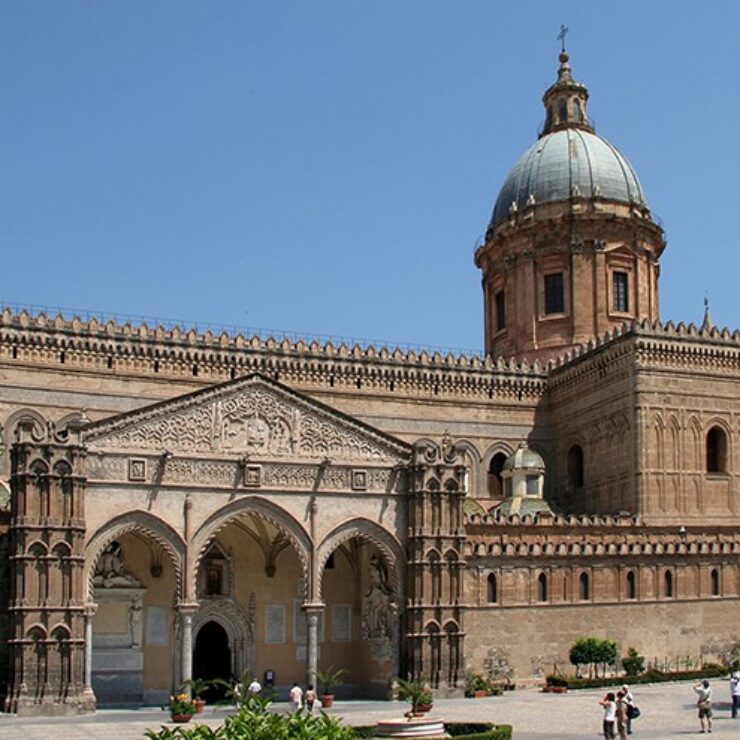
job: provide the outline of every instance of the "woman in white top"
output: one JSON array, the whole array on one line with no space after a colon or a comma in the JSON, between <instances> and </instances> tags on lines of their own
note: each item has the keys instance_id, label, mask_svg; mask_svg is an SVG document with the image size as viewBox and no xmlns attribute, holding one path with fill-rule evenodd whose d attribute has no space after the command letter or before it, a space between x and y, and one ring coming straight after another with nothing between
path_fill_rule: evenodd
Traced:
<instances>
[{"instance_id":1,"label":"woman in white top","mask_svg":"<svg viewBox=\"0 0 740 740\"><path fill-rule=\"evenodd\" d=\"M704 679L701 683L694 687L694 690L698 696L697 702L698 714L701 726L701 732L712 732L712 692L708 680ZM705 718L707 724L707 728L705 731Z\"/></svg>"},{"instance_id":2,"label":"woman in white top","mask_svg":"<svg viewBox=\"0 0 740 740\"><path fill-rule=\"evenodd\" d=\"M609 691L599 703L604 708L603 727L603 735L606 740L614 740L616 736L615 721L616 723L616 709L615 694Z\"/></svg>"}]
</instances>

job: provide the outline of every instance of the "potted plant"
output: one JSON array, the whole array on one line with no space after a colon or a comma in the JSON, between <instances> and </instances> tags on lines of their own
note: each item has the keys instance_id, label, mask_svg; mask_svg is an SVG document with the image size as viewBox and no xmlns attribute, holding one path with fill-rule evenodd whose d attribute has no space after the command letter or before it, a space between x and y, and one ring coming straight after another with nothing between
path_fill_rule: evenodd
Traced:
<instances>
[{"instance_id":1,"label":"potted plant","mask_svg":"<svg viewBox=\"0 0 740 740\"><path fill-rule=\"evenodd\" d=\"M334 696L331 690L342 682L342 677L347 673L347 669L339 669L335 670L331 665L327 668L317 670L317 678L322 687L323 691L320 697L322 708L329 708L333 706Z\"/></svg>"},{"instance_id":2,"label":"potted plant","mask_svg":"<svg viewBox=\"0 0 740 740\"><path fill-rule=\"evenodd\" d=\"M192 694L195 708L195 713L200 714L203 712L207 702L202 698L202 694L214 685L214 682L200 678L195 678L185 682L181 688L181 690L189 688Z\"/></svg>"},{"instance_id":3,"label":"potted plant","mask_svg":"<svg viewBox=\"0 0 740 740\"><path fill-rule=\"evenodd\" d=\"M399 698L409 701L412 708L412 714L418 716L430 711L433 705L433 696L427 683L422 677L417 679L409 680L398 679L399 690L398 691Z\"/></svg>"},{"instance_id":4,"label":"potted plant","mask_svg":"<svg viewBox=\"0 0 740 740\"><path fill-rule=\"evenodd\" d=\"M177 723L184 723L189 722L192 716L195 712L195 705L187 693L181 693L170 696L168 707L170 713L171 721Z\"/></svg>"}]
</instances>

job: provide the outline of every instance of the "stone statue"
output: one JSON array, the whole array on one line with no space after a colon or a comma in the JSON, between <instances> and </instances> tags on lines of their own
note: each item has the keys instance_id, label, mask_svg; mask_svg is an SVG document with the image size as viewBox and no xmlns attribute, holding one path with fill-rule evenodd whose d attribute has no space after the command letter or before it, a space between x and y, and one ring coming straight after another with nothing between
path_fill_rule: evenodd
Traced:
<instances>
[{"instance_id":1,"label":"stone statue","mask_svg":"<svg viewBox=\"0 0 740 740\"><path fill-rule=\"evenodd\" d=\"M96 566L92 585L106 588L121 587L139 587L142 585L132 575L125 570L122 551L119 543L115 541L108 545L99 557Z\"/></svg>"},{"instance_id":2,"label":"stone statue","mask_svg":"<svg viewBox=\"0 0 740 740\"><path fill-rule=\"evenodd\" d=\"M132 647L140 647L142 643L142 611L143 613L142 596L134 596L130 603L129 610L129 622Z\"/></svg>"},{"instance_id":3,"label":"stone statue","mask_svg":"<svg viewBox=\"0 0 740 740\"><path fill-rule=\"evenodd\" d=\"M370 560L369 569L370 587L364 598L362 613L362 630L364 639L383 638L387 639L392 637L392 616L394 611L393 607L392 590L388 582L387 572L383 562L374 554Z\"/></svg>"}]
</instances>

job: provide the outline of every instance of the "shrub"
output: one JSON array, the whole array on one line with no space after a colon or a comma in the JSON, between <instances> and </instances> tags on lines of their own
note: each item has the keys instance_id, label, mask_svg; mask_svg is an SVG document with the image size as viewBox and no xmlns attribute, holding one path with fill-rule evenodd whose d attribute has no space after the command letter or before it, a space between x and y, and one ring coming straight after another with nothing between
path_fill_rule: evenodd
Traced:
<instances>
[{"instance_id":1,"label":"shrub","mask_svg":"<svg viewBox=\"0 0 740 740\"><path fill-rule=\"evenodd\" d=\"M552 674L546 675L546 685L554 687L567 687L569 683L569 679L563 676Z\"/></svg>"},{"instance_id":2,"label":"shrub","mask_svg":"<svg viewBox=\"0 0 740 740\"><path fill-rule=\"evenodd\" d=\"M501 686L495 681L494 677L490 674L486 676L482 674L470 672L466 674L465 697L473 697L477 691L481 691L485 692L487 696L500 696L503 692Z\"/></svg>"},{"instance_id":3,"label":"shrub","mask_svg":"<svg viewBox=\"0 0 740 740\"><path fill-rule=\"evenodd\" d=\"M622 659L622 666L627 676L636 676L640 674L644 671L645 661L644 657L639 654L635 648L631 647L628 650L628 655Z\"/></svg>"}]
</instances>

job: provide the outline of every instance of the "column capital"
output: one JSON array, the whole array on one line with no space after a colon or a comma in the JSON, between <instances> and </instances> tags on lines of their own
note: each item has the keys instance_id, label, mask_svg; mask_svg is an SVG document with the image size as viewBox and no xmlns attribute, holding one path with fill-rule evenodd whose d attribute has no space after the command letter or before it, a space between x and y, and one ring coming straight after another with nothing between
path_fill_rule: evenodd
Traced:
<instances>
[{"instance_id":1,"label":"column capital","mask_svg":"<svg viewBox=\"0 0 740 740\"><path fill-rule=\"evenodd\" d=\"M87 602L84 606L84 615L89 618L93 617L97 611L98 604L93 602Z\"/></svg>"},{"instance_id":2,"label":"column capital","mask_svg":"<svg viewBox=\"0 0 740 740\"><path fill-rule=\"evenodd\" d=\"M175 606L175 610L180 614L184 616L191 615L197 611L200 606L197 602L178 602Z\"/></svg>"},{"instance_id":3,"label":"column capital","mask_svg":"<svg viewBox=\"0 0 740 740\"><path fill-rule=\"evenodd\" d=\"M325 609L326 605L322 602L308 602L308 601L301 604L301 609L308 614L317 614L322 613Z\"/></svg>"}]
</instances>

